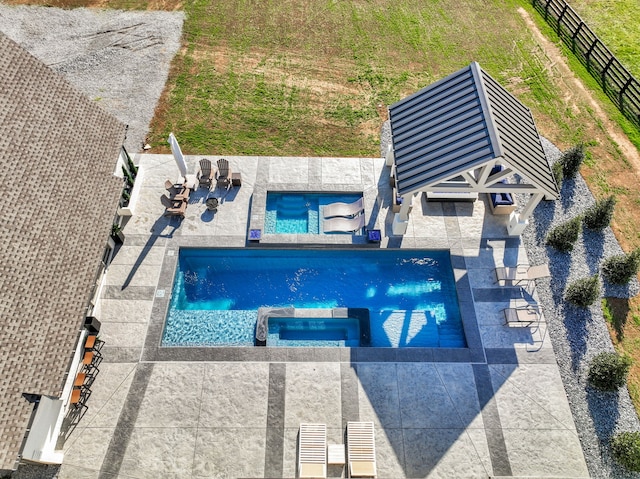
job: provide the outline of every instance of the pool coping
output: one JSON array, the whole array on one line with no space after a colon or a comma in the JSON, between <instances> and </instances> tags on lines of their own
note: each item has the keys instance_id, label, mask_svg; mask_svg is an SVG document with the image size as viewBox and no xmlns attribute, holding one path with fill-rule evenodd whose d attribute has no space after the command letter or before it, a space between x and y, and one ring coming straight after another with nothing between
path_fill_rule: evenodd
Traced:
<instances>
[{"instance_id":1,"label":"pool coping","mask_svg":"<svg viewBox=\"0 0 640 479\"><path fill-rule=\"evenodd\" d=\"M449 250L461 319L467 345L467 348L430 348L410 347L402 348L360 347L328 347L316 348L310 347L212 346L202 347L176 346L162 347L161 343L165 319L171 299L171 293L178 262L180 248L206 248L243 249L243 247L222 244L212 245L210 237L190 237L187 242L184 238L167 240L166 247L141 357L142 361L239 361L354 362L487 362L477 322L471 286L468 277L462 247L442 248L428 248L429 250ZM294 244L270 244L269 248L288 249L304 249L304 245ZM356 249L370 249L354 243L341 245ZM385 248L389 249L423 251L427 248ZM315 248L320 245L307 245ZM327 246L336 247L332 244Z\"/></svg>"}]
</instances>

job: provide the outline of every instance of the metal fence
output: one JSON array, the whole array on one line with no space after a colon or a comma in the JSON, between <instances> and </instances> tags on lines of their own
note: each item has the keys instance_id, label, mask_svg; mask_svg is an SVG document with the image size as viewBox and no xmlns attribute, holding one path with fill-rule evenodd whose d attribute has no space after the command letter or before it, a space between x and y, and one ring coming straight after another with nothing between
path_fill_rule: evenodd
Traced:
<instances>
[{"instance_id":1,"label":"metal fence","mask_svg":"<svg viewBox=\"0 0 640 479\"><path fill-rule=\"evenodd\" d=\"M591 74L600 84L605 92L618 107L623 114L633 122L636 126L640 127L640 84L610 51L571 7L563 0L532 0L534 8L540 12L548 23L554 28L558 35L571 49L576 56L586 67Z\"/></svg>"}]
</instances>

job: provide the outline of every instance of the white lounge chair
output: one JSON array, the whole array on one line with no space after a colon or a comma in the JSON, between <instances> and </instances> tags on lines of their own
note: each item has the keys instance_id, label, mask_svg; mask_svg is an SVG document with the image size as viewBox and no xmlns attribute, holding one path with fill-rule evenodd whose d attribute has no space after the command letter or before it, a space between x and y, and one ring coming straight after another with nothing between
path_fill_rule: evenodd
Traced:
<instances>
[{"instance_id":1,"label":"white lounge chair","mask_svg":"<svg viewBox=\"0 0 640 479\"><path fill-rule=\"evenodd\" d=\"M324 218L339 217L353 217L360 214L364 211L363 199L362 197L352 203L337 202L324 206L323 210L323 214Z\"/></svg>"},{"instance_id":2,"label":"white lounge chair","mask_svg":"<svg viewBox=\"0 0 640 479\"><path fill-rule=\"evenodd\" d=\"M298 442L298 477L303 478L327 478L326 455L327 451L326 424L321 424L301 423L300 428Z\"/></svg>"},{"instance_id":3,"label":"white lounge chair","mask_svg":"<svg viewBox=\"0 0 640 479\"><path fill-rule=\"evenodd\" d=\"M340 217L323 220L323 231L326 233L334 232L349 233L354 233L364 227L365 223L365 219L364 215L360 215L353 218L346 218Z\"/></svg>"},{"instance_id":4,"label":"white lounge chair","mask_svg":"<svg viewBox=\"0 0 640 479\"><path fill-rule=\"evenodd\" d=\"M372 422L347 422L347 449L349 477L366 477L375 478L377 475L375 445L374 427Z\"/></svg>"},{"instance_id":5,"label":"white lounge chair","mask_svg":"<svg viewBox=\"0 0 640 479\"><path fill-rule=\"evenodd\" d=\"M495 268L496 277L499 284L504 285L508 282L513 285L516 285L522 282L530 282L536 279L551 276L547 263L535 266L523 265L519 265L515 267L499 267Z\"/></svg>"}]
</instances>

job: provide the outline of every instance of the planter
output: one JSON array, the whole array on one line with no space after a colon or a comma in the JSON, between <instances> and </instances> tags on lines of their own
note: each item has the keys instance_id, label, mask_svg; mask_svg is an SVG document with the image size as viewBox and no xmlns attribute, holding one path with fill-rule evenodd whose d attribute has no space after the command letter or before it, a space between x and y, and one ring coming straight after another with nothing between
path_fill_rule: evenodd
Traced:
<instances>
[{"instance_id":1,"label":"planter","mask_svg":"<svg viewBox=\"0 0 640 479\"><path fill-rule=\"evenodd\" d=\"M123 244L125 239L125 235L124 234L121 230L117 232L112 234L111 237L116 244Z\"/></svg>"},{"instance_id":2,"label":"planter","mask_svg":"<svg viewBox=\"0 0 640 479\"><path fill-rule=\"evenodd\" d=\"M142 177L143 173L142 169L140 168L136 177L136 179L130 194L130 198L127 206L118 207L117 214L122 217L128 217L134 214L136 205L141 194L141 190L143 181Z\"/></svg>"}]
</instances>

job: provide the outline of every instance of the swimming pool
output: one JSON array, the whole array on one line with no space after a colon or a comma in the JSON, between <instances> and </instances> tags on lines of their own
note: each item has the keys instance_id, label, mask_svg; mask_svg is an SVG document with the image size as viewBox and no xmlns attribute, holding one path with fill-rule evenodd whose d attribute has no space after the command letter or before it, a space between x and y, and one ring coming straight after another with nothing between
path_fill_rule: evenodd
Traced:
<instances>
[{"instance_id":1,"label":"swimming pool","mask_svg":"<svg viewBox=\"0 0 640 479\"><path fill-rule=\"evenodd\" d=\"M182 249L180 254L162 340L162 346L254 346L257 309L265 306L304 308L368 308L370 316L371 347L466 347L449 251L353 249ZM290 342L292 346L304 345Z\"/></svg>"},{"instance_id":2,"label":"swimming pool","mask_svg":"<svg viewBox=\"0 0 640 479\"><path fill-rule=\"evenodd\" d=\"M312 193L272 192L267 192L264 232L268 234L321 234L320 224L322 220L321 212L324 206L337 202L351 203L361 198L362 194Z\"/></svg>"}]
</instances>

